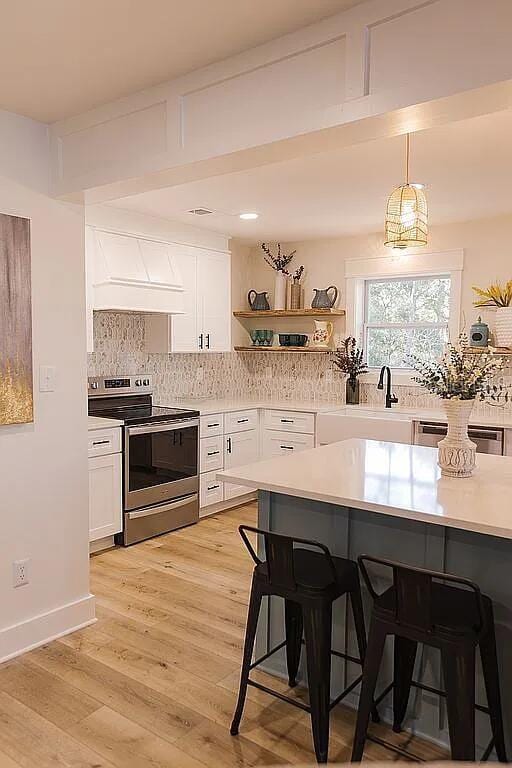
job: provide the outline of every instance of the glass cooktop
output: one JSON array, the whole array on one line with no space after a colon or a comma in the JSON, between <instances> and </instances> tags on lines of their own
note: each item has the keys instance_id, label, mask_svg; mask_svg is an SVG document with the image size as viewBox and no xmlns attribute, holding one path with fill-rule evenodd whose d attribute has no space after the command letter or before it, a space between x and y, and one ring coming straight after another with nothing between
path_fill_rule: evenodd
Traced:
<instances>
[{"instance_id":1,"label":"glass cooktop","mask_svg":"<svg viewBox=\"0 0 512 768\"><path fill-rule=\"evenodd\" d=\"M115 419L122 421L127 425L134 425L157 422L170 421L198 417L200 412L186 409L164 407L148 405L140 406L118 407L97 410L94 415Z\"/></svg>"}]
</instances>

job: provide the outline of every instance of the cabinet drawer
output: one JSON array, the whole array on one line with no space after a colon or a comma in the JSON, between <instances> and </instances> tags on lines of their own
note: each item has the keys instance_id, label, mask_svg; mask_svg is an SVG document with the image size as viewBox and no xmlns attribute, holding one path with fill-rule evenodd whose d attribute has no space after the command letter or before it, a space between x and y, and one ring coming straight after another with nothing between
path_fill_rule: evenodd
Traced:
<instances>
[{"instance_id":1,"label":"cabinet drawer","mask_svg":"<svg viewBox=\"0 0 512 768\"><path fill-rule=\"evenodd\" d=\"M223 460L224 444L222 435L217 436L200 438L200 473L221 469L223 466Z\"/></svg>"},{"instance_id":2,"label":"cabinet drawer","mask_svg":"<svg viewBox=\"0 0 512 768\"><path fill-rule=\"evenodd\" d=\"M200 434L201 438L210 436L223 435L223 414L212 414L210 415L205 415L200 417Z\"/></svg>"},{"instance_id":3,"label":"cabinet drawer","mask_svg":"<svg viewBox=\"0 0 512 768\"><path fill-rule=\"evenodd\" d=\"M228 434L256 429L258 424L258 412L255 408L250 410L238 411L224 414L224 432Z\"/></svg>"},{"instance_id":4,"label":"cabinet drawer","mask_svg":"<svg viewBox=\"0 0 512 768\"><path fill-rule=\"evenodd\" d=\"M273 456L284 455L309 449L314 447L314 436L307 434L291 434L285 431L271 430L265 429L263 435L262 446L264 458L269 458Z\"/></svg>"},{"instance_id":5,"label":"cabinet drawer","mask_svg":"<svg viewBox=\"0 0 512 768\"><path fill-rule=\"evenodd\" d=\"M285 411L280 410L266 409L264 412L264 427L267 429L275 429L283 431L303 433L313 435L315 427L315 418L313 413Z\"/></svg>"},{"instance_id":6,"label":"cabinet drawer","mask_svg":"<svg viewBox=\"0 0 512 768\"><path fill-rule=\"evenodd\" d=\"M200 476L200 507L204 507L223 501L223 483L216 479L216 471L204 473Z\"/></svg>"},{"instance_id":7,"label":"cabinet drawer","mask_svg":"<svg viewBox=\"0 0 512 768\"><path fill-rule=\"evenodd\" d=\"M121 452L121 431L119 427L88 431L88 454L89 458Z\"/></svg>"}]
</instances>

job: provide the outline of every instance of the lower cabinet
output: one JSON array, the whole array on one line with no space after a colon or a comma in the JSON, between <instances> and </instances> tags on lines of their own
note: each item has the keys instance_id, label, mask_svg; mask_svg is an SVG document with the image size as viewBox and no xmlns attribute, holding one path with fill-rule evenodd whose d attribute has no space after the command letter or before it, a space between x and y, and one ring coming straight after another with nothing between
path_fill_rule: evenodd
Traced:
<instances>
[{"instance_id":1,"label":"lower cabinet","mask_svg":"<svg viewBox=\"0 0 512 768\"><path fill-rule=\"evenodd\" d=\"M224 497L223 488L223 483L216 479L217 472L215 470L211 472L206 472L200 475L200 508L206 507L223 501Z\"/></svg>"},{"instance_id":2,"label":"lower cabinet","mask_svg":"<svg viewBox=\"0 0 512 768\"><path fill-rule=\"evenodd\" d=\"M89 541L94 541L114 535L122 530L122 466L120 453L106 455L89 458Z\"/></svg>"},{"instance_id":3,"label":"lower cabinet","mask_svg":"<svg viewBox=\"0 0 512 768\"><path fill-rule=\"evenodd\" d=\"M225 435L224 452L224 468L227 469L234 467L257 462L259 458L259 450L258 429L252 429L244 432L236 432L231 434ZM246 486L224 483L224 498L229 499L246 494L251 491Z\"/></svg>"},{"instance_id":4,"label":"lower cabinet","mask_svg":"<svg viewBox=\"0 0 512 768\"><path fill-rule=\"evenodd\" d=\"M309 434L296 434L283 431L265 429L263 433L262 446L262 458L269 458L280 455L284 455L312 448L315 446L314 436Z\"/></svg>"}]
</instances>

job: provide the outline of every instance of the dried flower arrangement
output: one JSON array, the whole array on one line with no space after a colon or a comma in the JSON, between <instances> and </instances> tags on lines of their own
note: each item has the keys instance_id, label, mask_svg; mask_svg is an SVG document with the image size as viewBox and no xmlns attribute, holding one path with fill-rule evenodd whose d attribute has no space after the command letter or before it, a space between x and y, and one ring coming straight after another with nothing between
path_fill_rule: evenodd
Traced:
<instances>
[{"instance_id":1,"label":"dried flower arrangement","mask_svg":"<svg viewBox=\"0 0 512 768\"><path fill-rule=\"evenodd\" d=\"M510 280L504 285L498 282L492 284L486 289L481 289L475 286L471 288L477 295L478 298L474 301L474 307L492 307L494 306L502 308L511 306L512 302L512 280Z\"/></svg>"},{"instance_id":2,"label":"dried flower arrangement","mask_svg":"<svg viewBox=\"0 0 512 768\"><path fill-rule=\"evenodd\" d=\"M304 270L304 265L302 265L297 268L293 274L293 280L295 283L299 283L303 274Z\"/></svg>"},{"instance_id":3,"label":"dried flower arrangement","mask_svg":"<svg viewBox=\"0 0 512 768\"><path fill-rule=\"evenodd\" d=\"M342 346L336 349L334 355L333 364L341 371L347 374L350 381L355 383L358 376L368 372L368 368L364 360L364 350L357 347L356 338L348 336L344 341Z\"/></svg>"},{"instance_id":4,"label":"dried flower arrangement","mask_svg":"<svg viewBox=\"0 0 512 768\"><path fill-rule=\"evenodd\" d=\"M290 275L286 267L289 265L296 253L296 249L287 255L281 250L281 244L277 242L277 254L275 255L271 252L270 247L266 244L262 242L261 247L265 255L264 258L266 262L272 269L285 275Z\"/></svg>"},{"instance_id":5,"label":"dried flower arrangement","mask_svg":"<svg viewBox=\"0 0 512 768\"><path fill-rule=\"evenodd\" d=\"M494 395L491 399L498 400L499 390L505 391L501 385L491 385L489 380L502 369L502 360L496 357L493 353L471 354L469 350L467 336L463 333L459 335L457 344L448 343L445 351L440 359L435 361L423 359L413 354L408 358L412 367L418 374L413 380L428 391L444 400L456 399L465 401L479 399L484 400L489 396Z\"/></svg>"}]
</instances>

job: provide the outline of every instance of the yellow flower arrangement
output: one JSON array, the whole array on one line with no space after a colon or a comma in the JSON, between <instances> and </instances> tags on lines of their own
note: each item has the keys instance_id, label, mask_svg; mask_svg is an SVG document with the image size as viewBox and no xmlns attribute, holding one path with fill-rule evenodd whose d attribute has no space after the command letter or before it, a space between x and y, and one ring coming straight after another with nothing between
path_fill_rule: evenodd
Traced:
<instances>
[{"instance_id":1,"label":"yellow flower arrangement","mask_svg":"<svg viewBox=\"0 0 512 768\"><path fill-rule=\"evenodd\" d=\"M487 289L483 289L473 286L472 290L476 293L478 298L473 302L475 307L487 307L491 306L502 307L509 307L512 303L512 280L510 280L503 286L500 282L492 283Z\"/></svg>"}]
</instances>

